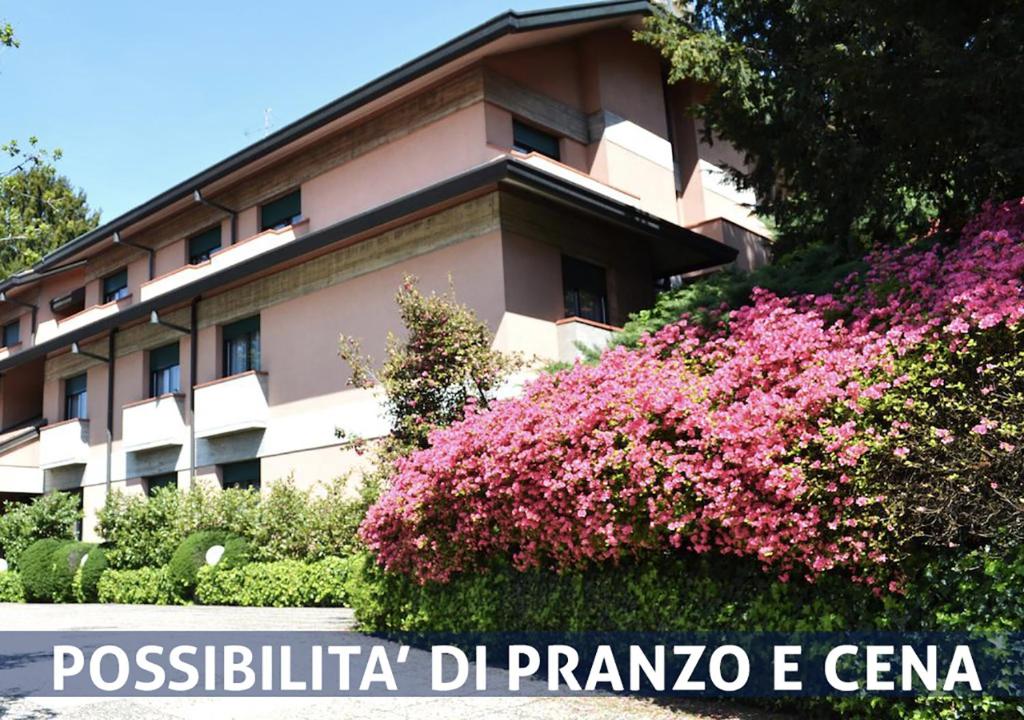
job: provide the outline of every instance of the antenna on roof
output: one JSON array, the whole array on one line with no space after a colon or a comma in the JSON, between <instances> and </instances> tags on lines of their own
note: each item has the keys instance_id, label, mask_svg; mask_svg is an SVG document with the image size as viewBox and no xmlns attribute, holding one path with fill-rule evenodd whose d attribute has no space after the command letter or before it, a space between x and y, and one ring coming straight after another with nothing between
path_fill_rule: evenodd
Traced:
<instances>
[{"instance_id":1,"label":"antenna on roof","mask_svg":"<svg viewBox=\"0 0 1024 720\"><path fill-rule=\"evenodd\" d=\"M273 111L271 107L266 107L263 112L263 127L258 131L261 137L267 137L271 132L274 124L272 118L272 113ZM244 132L245 137L249 137L257 133L257 131L249 129Z\"/></svg>"}]
</instances>

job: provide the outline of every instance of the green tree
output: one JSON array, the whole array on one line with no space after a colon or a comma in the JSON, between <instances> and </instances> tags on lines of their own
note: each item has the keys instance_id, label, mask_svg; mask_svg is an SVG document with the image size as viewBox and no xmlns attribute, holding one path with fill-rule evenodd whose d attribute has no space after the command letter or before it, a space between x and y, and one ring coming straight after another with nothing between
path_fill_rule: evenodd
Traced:
<instances>
[{"instance_id":1,"label":"green tree","mask_svg":"<svg viewBox=\"0 0 1024 720\"><path fill-rule=\"evenodd\" d=\"M443 294L423 295L416 286L416 278L406 277L395 298L406 333L403 339L389 333L387 344L387 357L378 372L372 359L363 355L358 339L342 335L339 342L339 354L351 367L350 385L369 389L378 384L383 388L392 425L385 451L393 455L428 446L428 433L435 428L449 425L463 417L465 405L471 401L485 408L493 400L495 392L520 364L520 359L491 349L493 337L488 328L470 309L456 301L453 288Z\"/></svg>"},{"instance_id":2,"label":"green tree","mask_svg":"<svg viewBox=\"0 0 1024 720\"><path fill-rule=\"evenodd\" d=\"M1024 21L1024 4L1010 0L938 0L925 4L903 0L697 0L691 11L678 16L659 12L638 35L658 48L670 64L670 81L693 80L705 89L694 111L705 120L707 136L728 140L747 154L748 168L735 170L737 184L757 191L762 212L778 225L782 252L814 240L835 241L850 252L872 242L887 241L928 227L938 219L946 228L956 228L986 200L1024 195L1024 151L1019 138L1020 117L1024 116L1024 65L1018 37Z\"/></svg>"},{"instance_id":3,"label":"green tree","mask_svg":"<svg viewBox=\"0 0 1024 720\"><path fill-rule=\"evenodd\" d=\"M38 147L38 139L31 137L27 148L23 149L15 140L0 147L1 151L16 161L15 165L0 177L0 278L4 278L35 263L51 251L70 240L96 227L99 221L99 213L90 209L84 192L73 187L65 176L59 175L54 164L63 155L59 149L49 152Z\"/></svg>"},{"instance_id":4,"label":"green tree","mask_svg":"<svg viewBox=\"0 0 1024 720\"><path fill-rule=\"evenodd\" d=\"M0 46L9 47L19 47L20 43L16 37L12 25L8 22L0 21Z\"/></svg>"}]
</instances>

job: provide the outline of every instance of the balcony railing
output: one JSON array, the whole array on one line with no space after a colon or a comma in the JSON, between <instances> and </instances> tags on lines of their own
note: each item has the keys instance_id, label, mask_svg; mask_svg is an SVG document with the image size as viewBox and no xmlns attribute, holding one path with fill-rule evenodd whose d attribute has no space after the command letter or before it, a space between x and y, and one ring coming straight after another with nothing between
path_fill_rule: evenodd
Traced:
<instances>
[{"instance_id":1,"label":"balcony railing","mask_svg":"<svg viewBox=\"0 0 1024 720\"><path fill-rule=\"evenodd\" d=\"M122 412L123 432L121 437L125 452L136 452L172 446L182 446L188 441L184 416L184 394L168 394L142 401L125 405Z\"/></svg>"},{"instance_id":2,"label":"balcony railing","mask_svg":"<svg viewBox=\"0 0 1024 720\"><path fill-rule=\"evenodd\" d=\"M247 372L200 385L195 388L195 429L197 438L206 438L266 428L269 417L268 392L268 375L263 372Z\"/></svg>"},{"instance_id":3,"label":"balcony railing","mask_svg":"<svg viewBox=\"0 0 1024 720\"><path fill-rule=\"evenodd\" d=\"M40 428L39 455L41 468L45 470L68 466L87 464L89 453L89 420L73 419Z\"/></svg>"}]
</instances>

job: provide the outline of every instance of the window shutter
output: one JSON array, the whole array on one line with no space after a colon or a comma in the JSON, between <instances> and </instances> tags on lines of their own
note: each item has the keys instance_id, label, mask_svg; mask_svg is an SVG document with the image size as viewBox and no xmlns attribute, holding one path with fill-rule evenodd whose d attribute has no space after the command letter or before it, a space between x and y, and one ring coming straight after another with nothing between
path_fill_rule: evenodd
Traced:
<instances>
[{"instance_id":1,"label":"window shutter","mask_svg":"<svg viewBox=\"0 0 1024 720\"><path fill-rule=\"evenodd\" d=\"M150 371L156 371L166 369L180 364L179 343L172 343L172 344L154 349L150 351Z\"/></svg>"},{"instance_id":2,"label":"window shutter","mask_svg":"<svg viewBox=\"0 0 1024 720\"><path fill-rule=\"evenodd\" d=\"M260 215L262 231L284 225L290 224L295 217L301 215L301 193L299 189L291 193L261 206Z\"/></svg>"}]
</instances>

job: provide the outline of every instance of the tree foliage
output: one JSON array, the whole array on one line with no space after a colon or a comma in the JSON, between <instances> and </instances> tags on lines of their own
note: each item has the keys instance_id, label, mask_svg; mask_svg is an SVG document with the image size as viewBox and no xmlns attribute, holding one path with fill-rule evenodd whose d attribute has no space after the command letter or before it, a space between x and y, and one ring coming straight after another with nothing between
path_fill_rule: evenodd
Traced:
<instances>
[{"instance_id":1,"label":"tree foliage","mask_svg":"<svg viewBox=\"0 0 1024 720\"><path fill-rule=\"evenodd\" d=\"M359 340L343 335L339 342L339 354L351 367L350 385L369 389L378 384L383 388L392 426L387 451L394 454L429 446L428 436L433 429L450 425L464 416L464 408L470 402L486 409L499 388L519 364L519 359L491 349L492 333L472 310L456 301L453 287L443 294L423 295L416 286L416 277L406 277L395 298L406 334L401 338L389 332L387 344L387 357L380 369L376 371L373 359L363 354Z\"/></svg>"},{"instance_id":2,"label":"tree foliage","mask_svg":"<svg viewBox=\"0 0 1024 720\"><path fill-rule=\"evenodd\" d=\"M0 147L3 153L16 161L15 165L0 177L0 278L4 278L34 264L48 253L72 239L96 227L99 221L99 213L89 208L85 194L82 190L74 188L65 176L58 174L55 164L63 155L59 149L49 152L38 147L38 140L32 137L25 149L14 140Z\"/></svg>"},{"instance_id":3,"label":"tree foliage","mask_svg":"<svg viewBox=\"0 0 1024 720\"><path fill-rule=\"evenodd\" d=\"M784 250L811 240L832 239L849 247L906 236L937 220L957 229L986 199L1024 195L1024 154L1017 131L1024 108L1024 70L1019 41L1024 5L1010 0L913 2L873 0L854 3L829 0L697 0L690 13L677 17L663 13L650 20L639 37L659 48L670 64L670 81L694 80L708 89L695 111L706 121L706 132L732 143L747 154L749 168L734 170L739 185L756 190L764 213L777 224Z\"/></svg>"}]
</instances>

